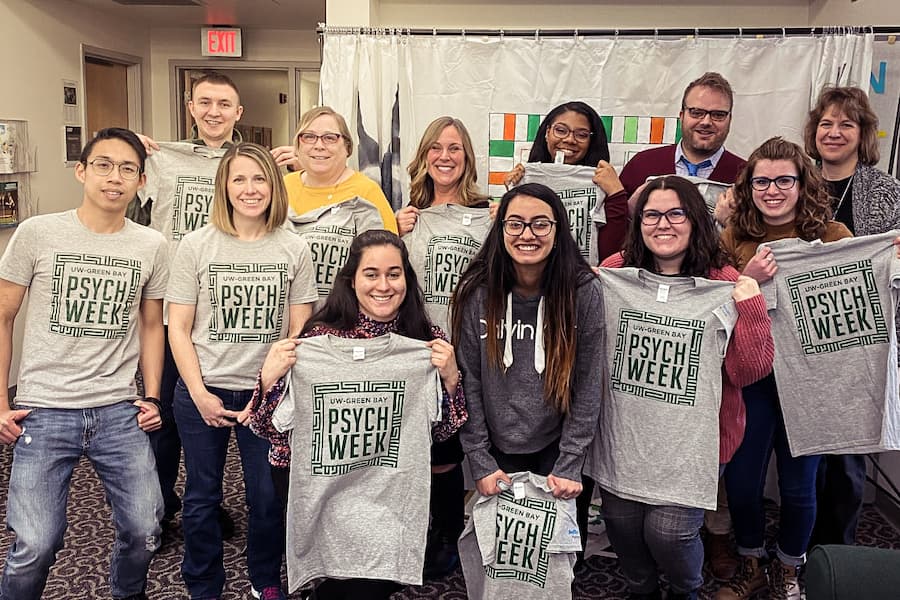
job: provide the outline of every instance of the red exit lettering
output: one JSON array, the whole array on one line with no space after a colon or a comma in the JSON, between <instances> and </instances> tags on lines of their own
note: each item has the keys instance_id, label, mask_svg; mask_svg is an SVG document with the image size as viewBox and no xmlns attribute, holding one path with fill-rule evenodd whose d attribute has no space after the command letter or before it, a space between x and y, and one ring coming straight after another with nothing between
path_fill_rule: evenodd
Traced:
<instances>
[{"instance_id":1,"label":"red exit lettering","mask_svg":"<svg viewBox=\"0 0 900 600\"><path fill-rule=\"evenodd\" d=\"M207 49L210 54L230 54L235 52L236 31L223 31L209 30L207 33Z\"/></svg>"}]
</instances>

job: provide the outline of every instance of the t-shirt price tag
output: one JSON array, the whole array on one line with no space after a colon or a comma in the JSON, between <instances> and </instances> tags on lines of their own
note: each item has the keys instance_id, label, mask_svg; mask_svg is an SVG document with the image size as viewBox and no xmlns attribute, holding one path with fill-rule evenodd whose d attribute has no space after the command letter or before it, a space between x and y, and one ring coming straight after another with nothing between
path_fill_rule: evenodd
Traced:
<instances>
[{"instance_id":1,"label":"t-shirt price tag","mask_svg":"<svg viewBox=\"0 0 900 600\"><path fill-rule=\"evenodd\" d=\"M515 500L521 500L525 498L525 487L524 482L515 482L513 485L513 492Z\"/></svg>"},{"instance_id":2,"label":"t-shirt price tag","mask_svg":"<svg viewBox=\"0 0 900 600\"><path fill-rule=\"evenodd\" d=\"M555 154L555 158L554 163L557 164L564 164L565 158L565 156L563 152L559 150L557 150Z\"/></svg>"},{"instance_id":3,"label":"t-shirt price tag","mask_svg":"<svg viewBox=\"0 0 900 600\"><path fill-rule=\"evenodd\" d=\"M340 209L340 205L333 205L330 210L332 215L336 214Z\"/></svg>"},{"instance_id":4,"label":"t-shirt price tag","mask_svg":"<svg viewBox=\"0 0 900 600\"><path fill-rule=\"evenodd\" d=\"M464 213L462 217L462 225L465 226L470 226L472 222L472 215L468 213Z\"/></svg>"},{"instance_id":5,"label":"t-shirt price tag","mask_svg":"<svg viewBox=\"0 0 900 600\"><path fill-rule=\"evenodd\" d=\"M352 347L352 359L356 361L365 360L365 347Z\"/></svg>"},{"instance_id":6,"label":"t-shirt price tag","mask_svg":"<svg viewBox=\"0 0 900 600\"><path fill-rule=\"evenodd\" d=\"M668 299L669 292L670 286L666 284L659 284L657 292L656 301L662 303L667 303Z\"/></svg>"}]
</instances>

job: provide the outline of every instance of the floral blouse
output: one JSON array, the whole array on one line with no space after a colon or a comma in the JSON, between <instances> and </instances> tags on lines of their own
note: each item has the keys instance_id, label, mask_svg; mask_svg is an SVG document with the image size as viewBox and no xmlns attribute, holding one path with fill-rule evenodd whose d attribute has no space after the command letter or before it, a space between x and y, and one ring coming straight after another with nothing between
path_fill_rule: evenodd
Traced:
<instances>
[{"instance_id":1,"label":"floral blouse","mask_svg":"<svg viewBox=\"0 0 900 600\"><path fill-rule=\"evenodd\" d=\"M269 461L272 466L286 468L290 463L290 449L289 434L277 431L272 424L273 414L283 396L285 385L285 378L280 379L267 391L261 390L261 369L257 376L256 384L251 402L250 428L257 435L270 441ZM442 420L434 425L432 431L432 439L437 442L445 441L457 432L468 418L461 375L453 398L444 389L442 405ZM301 337L310 337L324 335L355 339L373 338L397 332L397 319L387 322L376 321L360 313L355 327L348 330L339 330L317 325ZM432 331L434 338L447 339L444 333L439 327L433 326Z\"/></svg>"}]
</instances>

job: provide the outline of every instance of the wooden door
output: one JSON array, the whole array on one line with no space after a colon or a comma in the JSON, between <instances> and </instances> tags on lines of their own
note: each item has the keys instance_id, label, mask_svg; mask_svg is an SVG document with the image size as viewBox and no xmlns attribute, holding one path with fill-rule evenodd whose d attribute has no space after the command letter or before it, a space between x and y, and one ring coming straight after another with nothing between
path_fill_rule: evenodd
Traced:
<instances>
[{"instance_id":1,"label":"wooden door","mask_svg":"<svg viewBox=\"0 0 900 600\"><path fill-rule=\"evenodd\" d=\"M87 118L87 139L92 139L99 130L108 127L129 127L128 106L127 66L91 57L85 57L85 102Z\"/></svg>"}]
</instances>

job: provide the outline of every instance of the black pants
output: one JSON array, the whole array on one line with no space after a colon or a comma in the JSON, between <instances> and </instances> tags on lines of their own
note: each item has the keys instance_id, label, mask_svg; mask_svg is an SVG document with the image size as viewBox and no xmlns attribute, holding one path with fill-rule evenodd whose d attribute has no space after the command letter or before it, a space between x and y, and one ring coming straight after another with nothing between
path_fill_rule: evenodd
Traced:
<instances>
[{"instance_id":1,"label":"black pants","mask_svg":"<svg viewBox=\"0 0 900 600\"><path fill-rule=\"evenodd\" d=\"M865 455L823 455L819 464L816 483L817 491L817 508L816 519L810 546L829 544L855 545L857 527L862 507L864 487L866 482L866 464Z\"/></svg>"},{"instance_id":2,"label":"black pants","mask_svg":"<svg viewBox=\"0 0 900 600\"><path fill-rule=\"evenodd\" d=\"M174 488L178 475L181 456L181 442L174 418L173 405L174 389L179 376L168 339L168 328L165 327L164 360L160 391L160 412L162 424L158 430L149 433L149 439L156 461L157 471L164 504L164 519L170 519L181 509L181 501Z\"/></svg>"}]
</instances>

